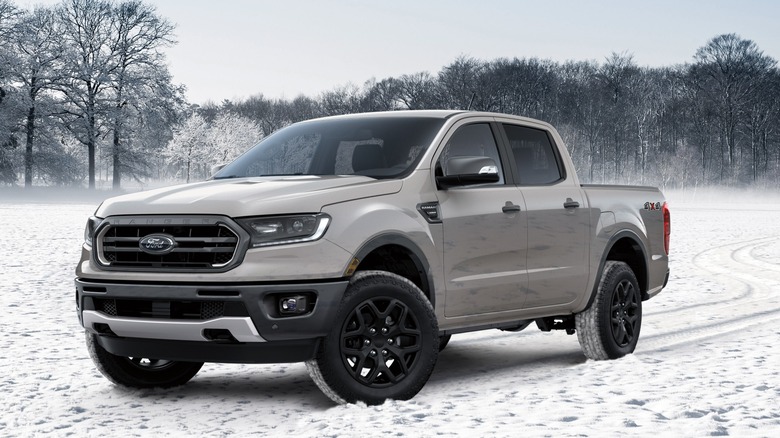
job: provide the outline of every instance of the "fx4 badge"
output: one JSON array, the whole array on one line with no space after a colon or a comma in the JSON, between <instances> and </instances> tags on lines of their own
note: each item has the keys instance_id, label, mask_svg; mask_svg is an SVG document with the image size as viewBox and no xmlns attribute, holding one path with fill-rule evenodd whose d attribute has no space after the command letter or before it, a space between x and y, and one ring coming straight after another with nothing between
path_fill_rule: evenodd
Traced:
<instances>
[{"instance_id":1,"label":"fx4 badge","mask_svg":"<svg viewBox=\"0 0 780 438\"><path fill-rule=\"evenodd\" d=\"M659 202L654 202L656 203L650 202L646 202L644 205L644 209L647 210L651 211L660 210L662 209L662 204Z\"/></svg>"}]
</instances>

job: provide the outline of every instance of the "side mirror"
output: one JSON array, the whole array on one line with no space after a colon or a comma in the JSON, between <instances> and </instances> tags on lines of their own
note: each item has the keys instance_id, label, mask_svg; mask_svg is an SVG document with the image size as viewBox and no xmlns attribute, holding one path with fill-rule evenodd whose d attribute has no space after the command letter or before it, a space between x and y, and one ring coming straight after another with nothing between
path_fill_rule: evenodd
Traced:
<instances>
[{"instance_id":1,"label":"side mirror","mask_svg":"<svg viewBox=\"0 0 780 438\"><path fill-rule=\"evenodd\" d=\"M224 168L227 164L228 163L223 163L221 164L215 165L211 167L211 175L212 177L218 172Z\"/></svg>"},{"instance_id":2,"label":"side mirror","mask_svg":"<svg viewBox=\"0 0 780 438\"><path fill-rule=\"evenodd\" d=\"M479 184L486 184L499 182L500 178L497 165L493 159L488 157L464 156L466 157L455 157L446 162L447 176L437 176L436 179L438 188L445 189L452 187Z\"/></svg>"}]
</instances>

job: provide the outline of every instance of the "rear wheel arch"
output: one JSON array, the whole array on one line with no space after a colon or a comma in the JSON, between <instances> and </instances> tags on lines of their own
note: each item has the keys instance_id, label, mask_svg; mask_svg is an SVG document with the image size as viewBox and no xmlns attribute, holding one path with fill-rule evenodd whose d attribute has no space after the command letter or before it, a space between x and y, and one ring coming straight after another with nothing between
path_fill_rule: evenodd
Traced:
<instances>
[{"instance_id":1,"label":"rear wheel arch","mask_svg":"<svg viewBox=\"0 0 780 438\"><path fill-rule=\"evenodd\" d=\"M641 292L642 300L647 299L648 283L648 272L647 249L637 234L629 230L624 230L615 234L610 240L606 246L596 273L596 276L586 309L591 306L595 298L607 261L625 262L631 269L636 277Z\"/></svg>"}]
</instances>

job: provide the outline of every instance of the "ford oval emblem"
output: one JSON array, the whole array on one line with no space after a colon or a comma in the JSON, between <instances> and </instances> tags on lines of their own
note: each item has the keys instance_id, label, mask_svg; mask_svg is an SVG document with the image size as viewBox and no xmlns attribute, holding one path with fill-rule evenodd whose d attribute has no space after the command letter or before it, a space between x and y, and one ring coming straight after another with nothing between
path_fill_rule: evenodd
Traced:
<instances>
[{"instance_id":1,"label":"ford oval emblem","mask_svg":"<svg viewBox=\"0 0 780 438\"><path fill-rule=\"evenodd\" d=\"M165 234L151 234L143 237L139 242L139 246L142 251L149 254L158 255L163 255L172 252L175 248L177 246L173 236Z\"/></svg>"}]
</instances>

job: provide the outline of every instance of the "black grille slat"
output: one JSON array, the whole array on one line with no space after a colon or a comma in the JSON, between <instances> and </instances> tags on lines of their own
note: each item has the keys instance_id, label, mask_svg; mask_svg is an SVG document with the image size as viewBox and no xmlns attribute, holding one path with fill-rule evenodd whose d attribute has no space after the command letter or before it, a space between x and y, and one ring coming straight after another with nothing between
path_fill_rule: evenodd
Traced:
<instances>
[{"instance_id":1,"label":"black grille slat","mask_svg":"<svg viewBox=\"0 0 780 438\"><path fill-rule=\"evenodd\" d=\"M140 239L137 237L108 237L108 236L104 238L104 242L133 242L137 243Z\"/></svg>"},{"instance_id":2,"label":"black grille slat","mask_svg":"<svg viewBox=\"0 0 780 438\"><path fill-rule=\"evenodd\" d=\"M118 224L112 223L99 234L98 241L101 251L99 261L106 266L118 268L189 270L210 270L223 268L235 258L239 244L239 235L223 223L188 225L190 224L168 224L164 225L146 224ZM177 246L169 252L164 254L151 254L142 250L139 244L142 239L151 234L162 234L172 237Z\"/></svg>"},{"instance_id":3,"label":"black grille slat","mask_svg":"<svg viewBox=\"0 0 780 438\"><path fill-rule=\"evenodd\" d=\"M234 248L228 247L216 247L194 248L188 248L190 247L182 248L181 247L173 250L173 252L178 252L201 253L232 253L234 250Z\"/></svg>"},{"instance_id":4,"label":"black grille slat","mask_svg":"<svg viewBox=\"0 0 780 438\"><path fill-rule=\"evenodd\" d=\"M194 242L217 243L226 243L233 244L237 243L237 238L231 237L223 237L203 238L199 238L177 238L177 242Z\"/></svg>"},{"instance_id":5,"label":"black grille slat","mask_svg":"<svg viewBox=\"0 0 780 438\"><path fill-rule=\"evenodd\" d=\"M205 248L176 248L171 252L186 253L233 253L235 248L225 247L207 247ZM104 245L104 252L110 251L111 252L126 252L139 253L142 252L134 248L128 247L119 247Z\"/></svg>"},{"instance_id":6,"label":"black grille slat","mask_svg":"<svg viewBox=\"0 0 780 438\"><path fill-rule=\"evenodd\" d=\"M104 245L104 252L130 252L134 253L139 252L139 250L134 248L128 247L118 247L114 246Z\"/></svg>"}]
</instances>

